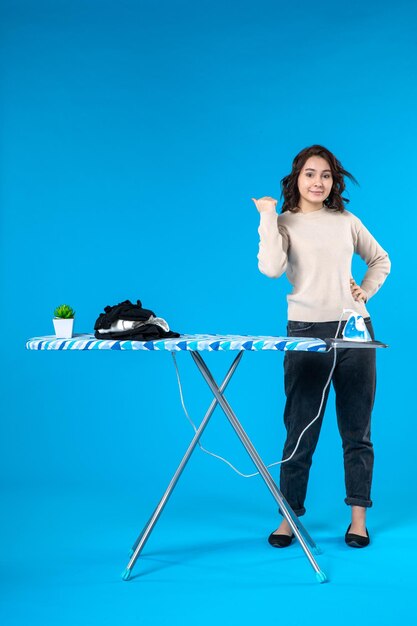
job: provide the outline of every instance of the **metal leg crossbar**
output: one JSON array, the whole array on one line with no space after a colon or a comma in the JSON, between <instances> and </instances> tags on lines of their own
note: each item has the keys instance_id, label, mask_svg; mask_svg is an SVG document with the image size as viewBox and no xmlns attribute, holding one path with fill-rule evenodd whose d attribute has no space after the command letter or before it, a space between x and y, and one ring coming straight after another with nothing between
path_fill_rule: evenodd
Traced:
<instances>
[{"instance_id":1,"label":"metal leg crossbar","mask_svg":"<svg viewBox=\"0 0 417 626\"><path fill-rule=\"evenodd\" d=\"M196 351L189 351L192 357L202 375L212 392L214 397L184 456L159 503L150 518L133 545L128 564L122 575L123 580L129 580L133 568L155 525L176 485L179 478L209 421L216 406L219 404L256 467L278 505L315 572L318 582L323 583L327 581L327 577L314 558L313 553L319 554L320 550L308 533L276 485L272 477L224 396L224 392L243 355L243 350L238 353L219 388L200 353Z\"/></svg>"}]
</instances>

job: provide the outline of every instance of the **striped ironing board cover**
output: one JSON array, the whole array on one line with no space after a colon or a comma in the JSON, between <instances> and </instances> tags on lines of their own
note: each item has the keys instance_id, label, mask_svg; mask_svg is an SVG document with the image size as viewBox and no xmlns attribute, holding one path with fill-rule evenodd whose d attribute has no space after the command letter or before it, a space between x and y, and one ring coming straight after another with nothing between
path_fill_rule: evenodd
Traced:
<instances>
[{"instance_id":1,"label":"striped ironing board cover","mask_svg":"<svg viewBox=\"0 0 417 626\"><path fill-rule=\"evenodd\" d=\"M328 351L328 347L322 339L269 336L198 334L184 334L177 338L159 339L147 341L115 340L96 339L93 334L76 334L70 339L60 339L53 336L42 336L29 339L26 344L26 348L30 350L134 350L157 351L261 351L269 350L282 351L300 351L323 352Z\"/></svg>"}]
</instances>

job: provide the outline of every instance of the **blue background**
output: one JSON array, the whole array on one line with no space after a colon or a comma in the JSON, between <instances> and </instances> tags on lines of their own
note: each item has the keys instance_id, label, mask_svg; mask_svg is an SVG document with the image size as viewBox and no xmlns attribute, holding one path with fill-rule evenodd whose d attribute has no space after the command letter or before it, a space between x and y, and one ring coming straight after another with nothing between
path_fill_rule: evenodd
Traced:
<instances>
[{"instance_id":1,"label":"blue background","mask_svg":"<svg viewBox=\"0 0 417 626\"><path fill-rule=\"evenodd\" d=\"M1 614L5 624L117 624L272 623L285 618L333 623L350 623L358 608L369 624L411 619L411 598L416 590L413 566L417 508L415 501L414 286L416 145L416 5L412 1L382 2L257 2L31 1L0 1L1 77L1 309L2 313L1 524ZM76 309L75 332L89 332L106 304L139 299L180 333L285 334L287 279L269 280L257 269L259 216L250 197L280 196L279 180L290 172L293 156L313 142L325 145L360 182L359 188L347 181L348 209L357 215L390 255L393 271L368 305L377 338L391 346L378 354L378 380L372 432L376 455L371 509L367 520L373 546L365 551L349 550L342 541L350 515L344 501L343 463L332 390L310 478L305 525L325 551L318 559L332 583L319 586L299 546L273 552L265 541L278 522L275 503L259 477L245 480L217 461L196 450L137 565L131 583L120 582L129 548L158 501L193 435L182 411L171 356L162 353L26 352L27 338L52 334L53 309L64 301ZM282 353L246 354L226 395L266 462L279 460L284 439ZM220 410L216 411L202 443L250 473L254 468ZM188 354L177 355L187 408L198 423L212 398ZM207 363L220 382L231 361L231 354L208 354ZM355 257L354 276L359 283L367 267Z\"/></svg>"}]
</instances>

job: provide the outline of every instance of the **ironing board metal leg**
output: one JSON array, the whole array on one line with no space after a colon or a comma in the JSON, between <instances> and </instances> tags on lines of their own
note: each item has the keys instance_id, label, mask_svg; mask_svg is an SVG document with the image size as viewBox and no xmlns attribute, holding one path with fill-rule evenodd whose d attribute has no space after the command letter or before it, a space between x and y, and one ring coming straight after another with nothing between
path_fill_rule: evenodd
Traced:
<instances>
[{"instance_id":1,"label":"ironing board metal leg","mask_svg":"<svg viewBox=\"0 0 417 626\"><path fill-rule=\"evenodd\" d=\"M297 526L302 534L304 538L310 546L312 550L316 555L322 553L319 547L310 535L300 520L296 515L292 509L280 490L280 495L286 507L294 522Z\"/></svg>"},{"instance_id":2,"label":"ironing board metal leg","mask_svg":"<svg viewBox=\"0 0 417 626\"><path fill-rule=\"evenodd\" d=\"M285 505L294 522L298 527L301 531L306 539L310 543L311 547L317 549L317 546L299 519L294 512L281 492L280 491L280 495ZM202 358L201 359L202 362L207 374L210 378L213 384L217 386L215 381L212 375L207 366L204 362Z\"/></svg>"},{"instance_id":3,"label":"ironing board metal leg","mask_svg":"<svg viewBox=\"0 0 417 626\"><path fill-rule=\"evenodd\" d=\"M210 419L212 414L218 403L215 397L209 407L187 450L168 486L164 494L149 520L136 540L132 548L130 560L122 576L124 580L128 580L130 576L131 571L134 566L162 511L169 498L200 438ZM240 351L232 363L226 375L220 388L220 393L223 393L231 379L243 355L243 351Z\"/></svg>"},{"instance_id":4,"label":"ironing board metal leg","mask_svg":"<svg viewBox=\"0 0 417 626\"><path fill-rule=\"evenodd\" d=\"M226 399L221 392L199 352L190 352L196 364L235 431L261 475L276 501L279 505L283 514L300 544L316 574L317 579L321 582L326 582L326 575L321 570L293 518L294 512L289 512L290 506L285 502L281 493L275 484L269 472L250 440Z\"/></svg>"}]
</instances>

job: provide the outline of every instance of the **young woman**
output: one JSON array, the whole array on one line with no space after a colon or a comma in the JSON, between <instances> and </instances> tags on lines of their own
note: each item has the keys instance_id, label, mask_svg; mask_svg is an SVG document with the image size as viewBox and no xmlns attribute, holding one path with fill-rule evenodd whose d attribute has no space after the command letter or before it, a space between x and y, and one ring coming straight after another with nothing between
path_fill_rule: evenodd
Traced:
<instances>
[{"instance_id":1,"label":"young woman","mask_svg":"<svg viewBox=\"0 0 417 626\"><path fill-rule=\"evenodd\" d=\"M334 337L344 308L352 309L362 315L371 338L375 339L372 323L365 304L381 287L390 271L390 261L387 253L355 215L343 207L349 200L341 197L345 188L344 175L357 182L330 151L318 144L304 149L294 158L291 173L280 180L284 201L280 215L276 213L277 200L271 197L252 199L260 213L258 267L268 277L278 278L285 272L293 288L287 297L288 307L287 336L324 338ZM338 349L332 381L335 390L337 419L343 447L346 494L345 503L351 507L351 522L345 534L345 542L354 548L369 545L369 535L366 525L366 509L372 506L371 490L374 456L370 425L376 385L375 348L363 349ZM331 371L334 354L287 351L284 357L284 383L286 398L284 421L287 433L282 459L291 456L301 433L318 412L324 387ZM280 489L298 517L303 515L308 480L313 454L317 444L330 387L328 385L320 416L304 434L296 452L289 461L280 465ZM269 537L269 543L276 548L290 545L294 536L284 517L282 523ZM359 254L369 267L359 286L351 277L351 263L354 252ZM340 325L339 338L349 314L345 312Z\"/></svg>"}]
</instances>

